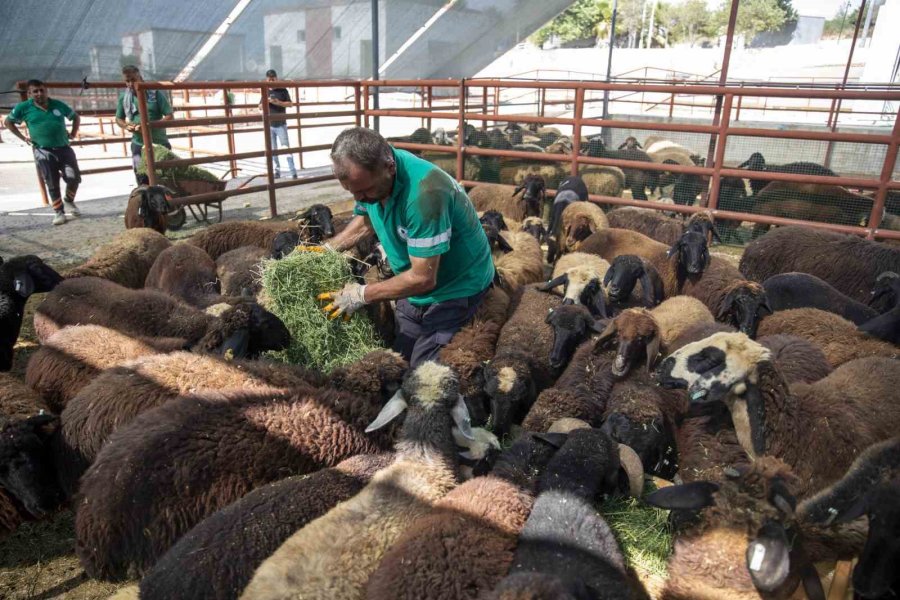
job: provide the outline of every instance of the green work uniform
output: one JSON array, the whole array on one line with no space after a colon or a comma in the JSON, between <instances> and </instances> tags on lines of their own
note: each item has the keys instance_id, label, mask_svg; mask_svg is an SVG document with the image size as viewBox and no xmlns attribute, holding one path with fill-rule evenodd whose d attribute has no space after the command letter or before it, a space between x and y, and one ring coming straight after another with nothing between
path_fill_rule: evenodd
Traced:
<instances>
[{"instance_id":1,"label":"green work uniform","mask_svg":"<svg viewBox=\"0 0 900 600\"><path fill-rule=\"evenodd\" d=\"M147 106L148 117L151 122L159 120L164 116L173 114L173 110L166 95L160 90L146 90ZM161 128L151 128L152 139L155 144L166 144L168 140L165 129ZM124 102L125 92L119 95L116 112L116 119L128 120L125 115ZM133 132L132 143L137 144L139 146L143 145L143 139L140 130ZM140 113L136 111L131 116L130 123L140 123ZM135 109L137 106L138 99L135 98Z\"/></svg>"},{"instance_id":2,"label":"green work uniform","mask_svg":"<svg viewBox=\"0 0 900 600\"><path fill-rule=\"evenodd\" d=\"M356 203L354 214L368 217L395 273L401 273L411 268L410 257L426 258L441 255L436 287L427 294L408 298L410 303L418 306L472 296L486 289L493 281L494 271L489 244L473 206L462 187L438 167L404 150L392 149L397 167L392 193L386 203Z\"/></svg>"},{"instance_id":3,"label":"green work uniform","mask_svg":"<svg viewBox=\"0 0 900 600\"><path fill-rule=\"evenodd\" d=\"M39 148L56 148L69 146L68 132L65 119L74 120L76 113L72 108L63 102L53 99L49 99L47 109L42 108L34 103L33 98L16 104L9 116L10 120L17 124L25 122L30 136L31 142Z\"/></svg>"}]
</instances>

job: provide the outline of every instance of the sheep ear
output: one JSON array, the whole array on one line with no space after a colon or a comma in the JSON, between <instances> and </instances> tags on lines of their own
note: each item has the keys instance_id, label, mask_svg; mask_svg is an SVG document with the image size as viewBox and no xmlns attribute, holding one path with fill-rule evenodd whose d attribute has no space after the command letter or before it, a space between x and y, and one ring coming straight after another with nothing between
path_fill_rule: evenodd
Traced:
<instances>
[{"instance_id":1,"label":"sheep ear","mask_svg":"<svg viewBox=\"0 0 900 600\"><path fill-rule=\"evenodd\" d=\"M558 277L538 287L539 291L549 291L552 289L561 285L568 285L568 274L564 273Z\"/></svg>"},{"instance_id":2,"label":"sheep ear","mask_svg":"<svg viewBox=\"0 0 900 600\"><path fill-rule=\"evenodd\" d=\"M609 317L610 313L607 307L607 302L606 295L603 289L601 288L595 291L593 301L589 307L589 308L595 317L599 317L601 320ZM595 331L597 331L597 320L590 327Z\"/></svg>"},{"instance_id":3,"label":"sheep ear","mask_svg":"<svg viewBox=\"0 0 900 600\"><path fill-rule=\"evenodd\" d=\"M21 297L26 298L30 297L35 292L35 283L33 278L29 272L22 272L17 274L16 274L13 280L15 292Z\"/></svg>"},{"instance_id":4,"label":"sheep ear","mask_svg":"<svg viewBox=\"0 0 900 600\"><path fill-rule=\"evenodd\" d=\"M867 494L863 494L846 510L837 514L836 517L832 522L836 524L843 524L851 522L861 517L867 513L868 509L869 499Z\"/></svg>"},{"instance_id":5,"label":"sheep ear","mask_svg":"<svg viewBox=\"0 0 900 600\"><path fill-rule=\"evenodd\" d=\"M594 354L599 353L604 344L616 334L617 330L615 320L610 320L607 326L597 339L593 351Z\"/></svg>"},{"instance_id":6,"label":"sheep ear","mask_svg":"<svg viewBox=\"0 0 900 600\"><path fill-rule=\"evenodd\" d=\"M723 242L719 233L715 225L711 224L710 228L712 235L713 239L720 244L724 243Z\"/></svg>"},{"instance_id":7,"label":"sheep ear","mask_svg":"<svg viewBox=\"0 0 900 600\"><path fill-rule=\"evenodd\" d=\"M748 167L750 163L750 158L739 165L738 166L737 168L740 169L746 168Z\"/></svg>"},{"instance_id":8,"label":"sheep ear","mask_svg":"<svg viewBox=\"0 0 900 600\"><path fill-rule=\"evenodd\" d=\"M532 433L533 437L543 441L558 449L561 448L568 438L568 433L550 432L541 432L539 433Z\"/></svg>"},{"instance_id":9,"label":"sheep ear","mask_svg":"<svg viewBox=\"0 0 900 600\"><path fill-rule=\"evenodd\" d=\"M29 418L25 421L31 428L34 433L43 438L48 438L54 434L58 428L60 423L58 416L49 414L42 413Z\"/></svg>"},{"instance_id":10,"label":"sheep ear","mask_svg":"<svg viewBox=\"0 0 900 600\"><path fill-rule=\"evenodd\" d=\"M500 250L506 253L514 251L514 249L502 235L497 235L497 245Z\"/></svg>"},{"instance_id":11,"label":"sheep ear","mask_svg":"<svg viewBox=\"0 0 900 600\"><path fill-rule=\"evenodd\" d=\"M697 510L714 505L713 495L719 488L718 484L706 481L696 481L687 484L677 485L659 489L648 495L643 499L647 504L659 508L673 510Z\"/></svg>"},{"instance_id":12,"label":"sheep ear","mask_svg":"<svg viewBox=\"0 0 900 600\"><path fill-rule=\"evenodd\" d=\"M611 281L613 276L613 272L612 268L609 268L604 275L603 281L603 285L604 287L608 287L608 286Z\"/></svg>"},{"instance_id":13,"label":"sheep ear","mask_svg":"<svg viewBox=\"0 0 900 600\"><path fill-rule=\"evenodd\" d=\"M728 293L723 300L717 313L715 316L716 320L724 322L730 313L737 294L739 290L735 289Z\"/></svg>"},{"instance_id":14,"label":"sheep ear","mask_svg":"<svg viewBox=\"0 0 900 600\"><path fill-rule=\"evenodd\" d=\"M680 240L670 247L670 248L666 253L666 258L671 258L680 251L682 242Z\"/></svg>"},{"instance_id":15,"label":"sheep ear","mask_svg":"<svg viewBox=\"0 0 900 600\"><path fill-rule=\"evenodd\" d=\"M763 297L763 298L760 303L759 308L765 311L769 314L774 314L773 310L770 306L767 297Z\"/></svg>"},{"instance_id":16,"label":"sheep ear","mask_svg":"<svg viewBox=\"0 0 900 600\"><path fill-rule=\"evenodd\" d=\"M242 358L247 356L249 347L250 334L248 329L242 327L236 331L223 342L219 349L222 356L229 360L236 358Z\"/></svg>"},{"instance_id":17,"label":"sheep ear","mask_svg":"<svg viewBox=\"0 0 900 600\"><path fill-rule=\"evenodd\" d=\"M655 363L659 356L660 348L660 335L657 333L654 337L649 340L646 347L646 367L648 372L650 372L654 363Z\"/></svg>"},{"instance_id":18,"label":"sheep ear","mask_svg":"<svg viewBox=\"0 0 900 600\"><path fill-rule=\"evenodd\" d=\"M523 183L514 188L514 190L512 194L513 197L523 190L524 190L525 186L524 183Z\"/></svg>"},{"instance_id":19,"label":"sheep ear","mask_svg":"<svg viewBox=\"0 0 900 600\"><path fill-rule=\"evenodd\" d=\"M408 406L402 394L402 390L398 390L394 395L384 406L375 419L365 430L366 434L377 430L388 424L403 412Z\"/></svg>"},{"instance_id":20,"label":"sheep ear","mask_svg":"<svg viewBox=\"0 0 900 600\"><path fill-rule=\"evenodd\" d=\"M781 524L771 521L763 525L757 534L757 538L749 544L746 551L746 564L754 585L758 590L771 593L780 588L787 578L790 572L790 545L787 538L787 533Z\"/></svg>"},{"instance_id":21,"label":"sheep ear","mask_svg":"<svg viewBox=\"0 0 900 600\"><path fill-rule=\"evenodd\" d=\"M639 279L641 283L644 302L649 307L655 306L662 302L665 296L663 283L658 273L651 265L644 264L643 272Z\"/></svg>"},{"instance_id":22,"label":"sheep ear","mask_svg":"<svg viewBox=\"0 0 900 600\"><path fill-rule=\"evenodd\" d=\"M476 440L471 426L471 421L470 414L463 395L459 394L457 401L451 411L451 416L461 435L467 439L472 441Z\"/></svg>"},{"instance_id":23,"label":"sheep ear","mask_svg":"<svg viewBox=\"0 0 900 600\"><path fill-rule=\"evenodd\" d=\"M781 511L784 515L789 517L793 516L796 509L796 499L793 494L789 491L784 481L780 478L776 478L770 483L769 497L769 501Z\"/></svg>"},{"instance_id":24,"label":"sheep ear","mask_svg":"<svg viewBox=\"0 0 900 600\"><path fill-rule=\"evenodd\" d=\"M609 325L610 322L608 318L602 318L600 319L595 319L591 324L591 330L598 333L603 333Z\"/></svg>"}]
</instances>

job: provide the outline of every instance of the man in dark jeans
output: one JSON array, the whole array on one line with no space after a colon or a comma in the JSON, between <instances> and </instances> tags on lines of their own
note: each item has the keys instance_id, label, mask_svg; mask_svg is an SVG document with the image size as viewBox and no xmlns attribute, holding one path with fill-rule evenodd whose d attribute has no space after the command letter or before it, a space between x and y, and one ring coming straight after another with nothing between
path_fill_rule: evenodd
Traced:
<instances>
[{"instance_id":1,"label":"man in dark jeans","mask_svg":"<svg viewBox=\"0 0 900 600\"><path fill-rule=\"evenodd\" d=\"M141 159L141 153L143 146L143 138L141 132L138 99L134 90L134 83L144 81L137 66L129 65L122 68L122 72L126 87L125 92L119 95L116 113L116 122L123 129L132 133L131 148L133 167L136 178ZM173 109L165 93L160 90L145 90L148 116L151 123L173 119ZM168 140L165 129L159 128L151 128L152 143L171 149L171 145Z\"/></svg>"},{"instance_id":2,"label":"man in dark jeans","mask_svg":"<svg viewBox=\"0 0 900 600\"><path fill-rule=\"evenodd\" d=\"M391 147L381 135L370 129L355 127L342 132L334 142L331 155L334 172L343 188L352 193L356 201L355 217L341 233L328 243L336 250L348 249L373 230L381 243L396 277L370 285L348 284L341 290L325 294L321 298L332 302L324 308L332 318L351 314L368 303L381 300L396 300L397 337L394 346L410 363L411 368L435 358L455 333L472 318L492 283L494 271L489 244L473 206L462 187L438 167L406 151Z\"/></svg>"},{"instance_id":3,"label":"man in dark jeans","mask_svg":"<svg viewBox=\"0 0 900 600\"><path fill-rule=\"evenodd\" d=\"M66 223L66 208L74 218L80 217L80 212L74 201L81 178L76 156L68 141L76 136L81 120L73 109L61 101L49 98L45 85L41 80L32 79L27 82L27 91L29 99L16 105L5 120L6 127L17 137L32 146L35 160L42 179L46 185L54 212L53 226ZM30 140L26 139L16 126L24 122L27 126ZM60 196L60 176L66 183L65 201ZM65 119L72 120L72 129L68 132Z\"/></svg>"},{"instance_id":4,"label":"man in dark jeans","mask_svg":"<svg viewBox=\"0 0 900 600\"><path fill-rule=\"evenodd\" d=\"M277 120L278 115L284 115L287 108L292 106L290 95L286 88L269 88L268 95L270 119L270 129L272 149L277 150L280 145L286 148L290 146L287 123L284 119ZM292 178L297 179L297 173L292 154L287 154L287 162ZM281 178L279 155L273 155L274 173L275 178ZM269 69L266 73L267 81L277 81L277 71Z\"/></svg>"}]
</instances>

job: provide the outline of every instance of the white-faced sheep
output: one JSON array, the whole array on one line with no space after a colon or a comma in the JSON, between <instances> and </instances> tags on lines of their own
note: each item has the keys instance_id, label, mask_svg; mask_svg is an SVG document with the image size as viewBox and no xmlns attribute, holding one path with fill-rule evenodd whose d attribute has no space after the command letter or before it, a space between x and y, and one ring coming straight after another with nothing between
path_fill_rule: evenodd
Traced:
<instances>
[{"instance_id":1,"label":"white-faced sheep","mask_svg":"<svg viewBox=\"0 0 900 600\"><path fill-rule=\"evenodd\" d=\"M604 317L609 316L606 294L603 281L610 266L607 261L595 255L576 252L562 255L556 262L550 281L541 287L543 291L548 291L558 286L563 285L563 302L585 305L595 316Z\"/></svg>"},{"instance_id":2,"label":"white-faced sheep","mask_svg":"<svg viewBox=\"0 0 900 600\"><path fill-rule=\"evenodd\" d=\"M160 185L140 185L130 193L125 213L125 229L140 228L150 228L164 235L168 225L168 214L172 209L169 200L176 195L172 190Z\"/></svg>"},{"instance_id":3,"label":"white-faced sheep","mask_svg":"<svg viewBox=\"0 0 900 600\"><path fill-rule=\"evenodd\" d=\"M325 388L305 387L288 391L282 388L209 391L178 398L137 416L131 423L112 434L80 481L76 519L76 552L86 571L94 577L117 580L144 573L177 539L205 517L261 485L291 475L298 475L333 466L352 455L388 450L392 439L391 429L368 436L363 430L379 412L382 397L361 396ZM376 370L373 379L382 377Z\"/></svg>"},{"instance_id":4,"label":"white-faced sheep","mask_svg":"<svg viewBox=\"0 0 900 600\"><path fill-rule=\"evenodd\" d=\"M719 333L701 341L686 345L664 360L659 369L660 382L667 387L687 388L693 403L722 402L729 408L738 438L745 451L752 458L764 455L777 456L790 465L799 477L798 495L804 497L816 492L840 478L856 457L868 446L896 435L900 420L900 406L884 400L891 397L900 384L900 361L877 357L859 359L843 365L824 378L812 384L796 383L790 387L772 360L770 351L739 333Z\"/></svg>"},{"instance_id":5,"label":"white-faced sheep","mask_svg":"<svg viewBox=\"0 0 900 600\"><path fill-rule=\"evenodd\" d=\"M63 278L34 254L15 257L4 262L0 257L0 372L9 371L13 366L14 347L18 339L27 300L34 293L42 293L52 291Z\"/></svg>"},{"instance_id":6,"label":"white-faced sheep","mask_svg":"<svg viewBox=\"0 0 900 600\"><path fill-rule=\"evenodd\" d=\"M362 597L368 580L391 545L418 519L432 512L434 503L457 485L457 451L450 431L454 423L463 430L462 414L453 408L459 406L457 381L450 368L428 362L417 368L404 382L402 395L390 401L368 429L382 427L408 408L396 446L395 460L390 466L376 474L360 493L299 530L257 569L242 598L260 600L301 596L311 599L346 600Z\"/></svg>"},{"instance_id":7,"label":"white-faced sheep","mask_svg":"<svg viewBox=\"0 0 900 600\"><path fill-rule=\"evenodd\" d=\"M529 233L521 231L513 233L502 233L501 235L512 250L502 254L494 259L495 268L503 289L510 294L525 285L539 282L544 279L543 256L539 242Z\"/></svg>"},{"instance_id":8,"label":"white-faced sheep","mask_svg":"<svg viewBox=\"0 0 900 600\"><path fill-rule=\"evenodd\" d=\"M749 244L743 254L739 269L748 279L761 282L776 274L791 272L801 272L816 276L856 301L864 303L869 300L871 290L875 287L877 277L885 271L900 272L900 248L871 241L855 236L835 233L821 230L790 226L777 228Z\"/></svg>"},{"instance_id":9,"label":"white-faced sheep","mask_svg":"<svg viewBox=\"0 0 900 600\"><path fill-rule=\"evenodd\" d=\"M214 260L226 252L243 246L254 245L268 251L272 250L276 236L283 232L295 232L303 240L315 243L334 235L331 210L326 206L317 203L304 212L299 223L292 221L242 221L221 223L209 226L188 239L188 243L198 246L207 252Z\"/></svg>"},{"instance_id":10,"label":"white-faced sheep","mask_svg":"<svg viewBox=\"0 0 900 600\"><path fill-rule=\"evenodd\" d=\"M140 581L140 599L147 600L181 598L232 600L238 598L251 579L256 568L296 531L327 512L337 504L354 496L365 486L376 472L390 465L394 457L390 452L376 455L365 454L348 458L337 465L305 476L289 477L256 489L205 519L180 539Z\"/></svg>"},{"instance_id":11,"label":"white-faced sheep","mask_svg":"<svg viewBox=\"0 0 900 600\"><path fill-rule=\"evenodd\" d=\"M763 283L769 308L775 311L809 307L834 313L858 325L870 320L879 314L873 309L845 295L818 277L804 273L783 273L768 278Z\"/></svg>"},{"instance_id":12,"label":"white-faced sheep","mask_svg":"<svg viewBox=\"0 0 900 600\"><path fill-rule=\"evenodd\" d=\"M124 231L102 246L83 264L64 273L67 279L79 277L99 277L129 288L139 289L143 287L148 273L159 254L171 245L168 238L153 230L142 227Z\"/></svg>"},{"instance_id":13,"label":"white-faced sheep","mask_svg":"<svg viewBox=\"0 0 900 600\"><path fill-rule=\"evenodd\" d=\"M244 246L222 254L216 261L216 273L219 280L222 294L229 296L251 295L256 296L261 288L261 282L257 271L261 261L269 256L269 252L255 246Z\"/></svg>"},{"instance_id":14,"label":"white-faced sheep","mask_svg":"<svg viewBox=\"0 0 900 600\"><path fill-rule=\"evenodd\" d=\"M526 434L500 455L490 474L467 481L436 502L432 513L414 522L389 550L367 583L366 596L369 600L474 599L495 586L506 574L512 561L518 536L527 519L534 501L534 481L557 448L565 439L564 435L530 435Z\"/></svg>"},{"instance_id":15,"label":"white-faced sheep","mask_svg":"<svg viewBox=\"0 0 900 600\"><path fill-rule=\"evenodd\" d=\"M864 357L879 356L894 358L900 357L900 348L888 342L873 338L858 330L854 324L833 313L811 308L801 308L776 312L763 319L759 327L759 335L788 334L800 337L809 341L821 348L833 368L855 359Z\"/></svg>"},{"instance_id":16,"label":"white-faced sheep","mask_svg":"<svg viewBox=\"0 0 900 600\"><path fill-rule=\"evenodd\" d=\"M530 285L520 289L513 297L509 318L500 333L495 356L485 367L485 390L491 398L491 413L494 432L500 435L505 432L525 414L541 390L553 384L557 370L550 366L550 354L554 344L552 327L545 323L546 315L561 303L559 298L539 290L538 286Z\"/></svg>"}]
</instances>

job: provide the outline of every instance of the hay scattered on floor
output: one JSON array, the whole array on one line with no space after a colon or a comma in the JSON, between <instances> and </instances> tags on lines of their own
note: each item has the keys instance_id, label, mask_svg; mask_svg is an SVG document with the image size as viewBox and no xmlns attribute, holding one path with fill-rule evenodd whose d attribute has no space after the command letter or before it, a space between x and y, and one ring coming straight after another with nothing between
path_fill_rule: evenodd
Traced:
<instances>
[{"instance_id":1,"label":"hay scattered on floor","mask_svg":"<svg viewBox=\"0 0 900 600\"><path fill-rule=\"evenodd\" d=\"M210 172L194 165L173 167L163 169L157 168L156 171L158 179L167 179L172 181L189 180L195 180L215 182L219 182L221 180ZM170 150L160 145L154 144L154 160L158 162L168 160L176 160L182 158ZM147 174L146 161L146 153L142 150L142 156L138 171L139 174Z\"/></svg>"},{"instance_id":2,"label":"hay scattered on floor","mask_svg":"<svg viewBox=\"0 0 900 600\"><path fill-rule=\"evenodd\" d=\"M615 497L607 500L601 507L601 512L613 531L625 554L627 563L640 574L645 574L652 577L663 578L667 577L667 562L672 550L672 534L668 521L668 511L655 508L646 504L639 499L627 497ZM644 491L645 495L656 489L652 483L648 483Z\"/></svg>"},{"instance_id":3,"label":"hay scattered on floor","mask_svg":"<svg viewBox=\"0 0 900 600\"><path fill-rule=\"evenodd\" d=\"M322 311L323 304L315 299L321 293L340 289L352 279L348 258L336 252L296 252L280 260L264 261L262 269L262 297L266 298L267 308L283 320L293 338L290 347L285 350L271 353L274 358L293 364L301 364L328 372L341 365L353 362L372 350L383 347L372 323L364 311L357 312L348 323L340 319L329 321Z\"/></svg>"}]
</instances>

